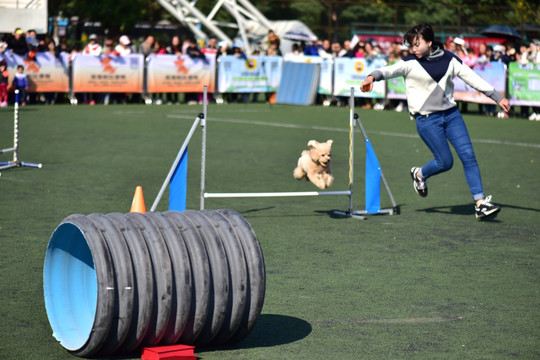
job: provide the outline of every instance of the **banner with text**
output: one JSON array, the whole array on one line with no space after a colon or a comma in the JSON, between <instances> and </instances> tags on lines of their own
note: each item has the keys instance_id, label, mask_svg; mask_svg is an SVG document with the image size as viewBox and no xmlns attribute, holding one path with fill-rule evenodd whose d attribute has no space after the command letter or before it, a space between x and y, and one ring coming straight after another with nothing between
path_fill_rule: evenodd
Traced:
<instances>
[{"instance_id":1,"label":"banner with text","mask_svg":"<svg viewBox=\"0 0 540 360\"><path fill-rule=\"evenodd\" d=\"M385 94L385 82L383 81L374 82L373 92L365 93L360 91L360 85L371 72L384 66L387 62L383 59L378 59L368 60L361 58L335 58L334 83L334 96L350 96L350 88L354 87L354 91L355 97L380 98L384 98Z\"/></svg>"},{"instance_id":2,"label":"banner with text","mask_svg":"<svg viewBox=\"0 0 540 360\"><path fill-rule=\"evenodd\" d=\"M22 65L27 76L29 85L28 92L67 92L69 89L69 80L68 71L69 55L63 52L58 58L53 54L46 52L38 52L33 60L18 55L12 54L8 56L4 54L0 55L0 59L6 60L9 74L8 81L8 85L11 85L14 75L17 71L17 66Z\"/></svg>"},{"instance_id":3,"label":"banner with text","mask_svg":"<svg viewBox=\"0 0 540 360\"><path fill-rule=\"evenodd\" d=\"M147 91L150 93L166 93L189 92L203 92L205 84L209 93L213 93L215 89L215 65L216 55L207 54L205 59L194 59L186 55L150 55L147 62Z\"/></svg>"},{"instance_id":4,"label":"banner with text","mask_svg":"<svg viewBox=\"0 0 540 360\"><path fill-rule=\"evenodd\" d=\"M280 82L283 58L276 56L255 56L247 58L232 56L221 56L218 62L218 92L223 93L233 92L234 93L247 93L276 92Z\"/></svg>"},{"instance_id":5,"label":"banner with text","mask_svg":"<svg viewBox=\"0 0 540 360\"><path fill-rule=\"evenodd\" d=\"M509 100L511 105L540 106L540 64L521 64L513 62L509 64L509 74L508 78L509 90Z\"/></svg>"},{"instance_id":6,"label":"banner with text","mask_svg":"<svg viewBox=\"0 0 540 360\"><path fill-rule=\"evenodd\" d=\"M143 78L144 58L142 54L130 54L132 55L115 56L99 55L101 56L85 55L78 55L72 61L73 92L118 92L141 93L143 89Z\"/></svg>"},{"instance_id":7,"label":"banner with text","mask_svg":"<svg viewBox=\"0 0 540 360\"><path fill-rule=\"evenodd\" d=\"M333 59L325 58L317 56L311 56L301 55L297 56L293 55L287 55L284 57L284 61L291 62L314 63L321 64L320 69L319 81L318 88L318 93L324 95L332 95L332 81L333 63Z\"/></svg>"},{"instance_id":8,"label":"banner with text","mask_svg":"<svg viewBox=\"0 0 540 360\"><path fill-rule=\"evenodd\" d=\"M387 88L387 92L386 97L389 99L399 99L403 100L407 98L406 93L405 82L403 77L400 77L396 78L388 79L386 83Z\"/></svg>"},{"instance_id":9,"label":"banner with text","mask_svg":"<svg viewBox=\"0 0 540 360\"><path fill-rule=\"evenodd\" d=\"M504 96L505 94L505 78L506 72L504 63L500 62L491 62L483 64L477 64L473 66L473 71L494 87L497 92ZM454 80L454 100L486 104L493 104L494 102L489 98L468 85L461 79L456 77Z\"/></svg>"}]
</instances>

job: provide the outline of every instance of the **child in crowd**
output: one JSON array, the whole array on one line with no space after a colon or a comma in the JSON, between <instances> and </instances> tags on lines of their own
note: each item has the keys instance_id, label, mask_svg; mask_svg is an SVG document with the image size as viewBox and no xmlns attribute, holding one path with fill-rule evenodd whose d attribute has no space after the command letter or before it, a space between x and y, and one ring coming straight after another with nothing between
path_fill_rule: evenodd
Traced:
<instances>
[{"instance_id":1,"label":"child in crowd","mask_svg":"<svg viewBox=\"0 0 540 360\"><path fill-rule=\"evenodd\" d=\"M7 89L8 79L9 73L7 69L7 63L5 60L1 60L3 61L0 61L0 107L6 107L7 105L8 98Z\"/></svg>"},{"instance_id":2,"label":"child in crowd","mask_svg":"<svg viewBox=\"0 0 540 360\"><path fill-rule=\"evenodd\" d=\"M24 72L24 66L22 65L18 65L17 68L17 73L16 73L12 84L15 90L19 90L19 102L22 106L26 106L26 92L28 88L28 80L27 76Z\"/></svg>"}]
</instances>

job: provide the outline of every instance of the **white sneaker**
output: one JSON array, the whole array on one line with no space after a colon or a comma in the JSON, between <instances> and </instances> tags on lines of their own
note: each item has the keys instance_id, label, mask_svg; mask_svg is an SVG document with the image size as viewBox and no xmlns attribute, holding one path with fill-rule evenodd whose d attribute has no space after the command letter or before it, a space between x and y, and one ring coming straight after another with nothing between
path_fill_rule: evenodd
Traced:
<instances>
[{"instance_id":1,"label":"white sneaker","mask_svg":"<svg viewBox=\"0 0 540 360\"><path fill-rule=\"evenodd\" d=\"M475 214L476 218L480 220L488 218L493 218L500 212L501 208L500 206L492 204L491 201L492 195L488 195L482 202L479 206L475 206Z\"/></svg>"}]
</instances>

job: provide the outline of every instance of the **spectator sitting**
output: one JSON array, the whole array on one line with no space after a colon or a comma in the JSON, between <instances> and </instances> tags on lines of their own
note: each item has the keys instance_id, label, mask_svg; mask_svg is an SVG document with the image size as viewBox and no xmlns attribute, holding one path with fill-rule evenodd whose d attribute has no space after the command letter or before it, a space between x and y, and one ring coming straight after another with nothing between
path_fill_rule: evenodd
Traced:
<instances>
[{"instance_id":1,"label":"spectator sitting","mask_svg":"<svg viewBox=\"0 0 540 360\"><path fill-rule=\"evenodd\" d=\"M344 52L343 57L347 57L351 58L355 57L355 52L351 44L353 43L349 40L345 40L343 44L343 48Z\"/></svg>"},{"instance_id":2,"label":"spectator sitting","mask_svg":"<svg viewBox=\"0 0 540 360\"><path fill-rule=\"evenodd\" d=\"M205 59L205 57L203 53L199 47L198 46L196 41L194 37L190 37L188 40L188 44L185 50L185 54L189 56L189 57L193 59L196 58L201 59Z\"/></svg>"},{"instance_id":3,"label":"spectator sitting","mask_svg":"<svg viewBox=\"0 0 540 360\"><path fill-rule=\"evenodd\" d=\"M365 58L366 56L365 46L365 42L361 41L355 46L355 57L358 58Z\"/></svg>"},{"instance_id":4,"label":"spectator sitting","mask_svg":"<svg viewBox=\"0 0 540 360\"><path fill-rule=\"evenodd\" d=\"M26 40L29 52L30 51L36 49L39 45L39 40L38 42L36 31L32 29L30 30L28 30L26 34Z\"/></svg>"},{"instance_id":5,"label":"spectator sitting","mask_svg":"<svg viewBox=\"0 0 540 360\"><path fill-rule=\"evenodd\" d=\"M161 44L161 42L157 39L156 39L153 44L152 54L159 55L167 54L166 47Z\"/></svg>"},{"instance_id":6,"label":"spectator sitting","mask_svg":"<svg viewBox=\"0 0 540 360\"><path fill-rule=\"evenodd\" d=\"M515 47L515 44L511 42L507 42L506 45L506 56L507 56L509 60L508 62L519 62L521 57L519 51L518 53Z\"/></svg>"},{"instance_id":7,"label":"spectator sitting","mask_svg":"<svg viewBox=\"0 0 540 360\"><path fill-rule=\"evenodd\" d=\"M468 48L466 51L466 54L464 58L462 58L462 61L468 66L472 68L473 68L476 63L478 58L472 48Z\"/></svg>"},{"instance_id":8,"label":"spectator sitting","mask_svg":"<svg viewBox=\"0 0 540 360\"><path fill-rule=\"evenodd\" d=\"M311 56L318 56L318 49L316 43L308 42L304 48L304 55Z\"/></svg>"},{"instance_id":9,"label":"spectator sitting","mask_svg":"<svg viewBox=\"0 0 540 360\"><path fill-rule=\"evenodd\" d=\"M170 54L177 55L181 55L182 53L182 44L180 39L178 35L174 35L171 40L171 43L166 48L167 53Z\"/></svg>"},{"instance_id":10,"label":"spectator sitting","mask_svg":"<svg viewBox=\"0 0 540 360\"><path fill-rule=\"evenodd\" d=\"M490 61L490 60L492 53L492 47L491 50L491 54L488 55L488 45L484 43L480 43L478 49L477 63L484 64Z\"/></svg>"},{"instance_id":11,"label":"spectator sitting","mask_svg":"<svg viewBox=\"0 0 540 360\"><path fill-rule=\"evenodd\" d=\"M25 37L23 36L24 32L21 28L16 28L11 37L7 40L8 48L14 53L18 55L23 56L28 52L28 46Z\"/></svg>"},{"instance_id":12,"label":"spectator sitting","mask_svg":"<svg viewBox=\"0 0 540 360\"><path fill-rule=\"evenodd\" d=\"M119 55L127 55L133 53L133 48L131 44L131 42L128 36L126 35L122 35L119 39L119 43L114 49L116 54Z\"/></svg>"},{"instance_id":13,"label":"spectator sitting","mask_svg":"<svg viewBox=\"0 0 540 360\"><path fill-rule=\"evenodd\" d=\"M322 45L319 47L318 48L318 54L320 57L327 58L331 58L332 56L331 44L329 40L327 39L326 39L322 41Z\"/></svg>"},{"instance_id":14,"label":"spectator sitting","mask_svg":"<svg viewBox=\"0 0 540 360\"><path fill-rule=\"evenodd\" d=\"M85 46L83 50L83 54L88 55L98 56L101 55L102 51L102 47L97 41L97 35L92 33L89 37L89 43Z\"/></svg>"},{"instance_id":15,"label":"spectator sitting","mask_svg":"<svg viewBox=\"0 0 540 360\"><path fill-rule=\"evenodd\" d=\"M337 57L341 57L340 53L342 54L344 54L340 52L343 50L340 43L337 41L336 41L331 44L331 53L330 51L331 56L335 58Z\"/></svg>"},{"instance_id":16,"label":"spectator sitting","mask_svg":"<svg viewBox=\"0 0 540 360\"><path fill-rule=\"evenodd\" d=\"M300 48L299 44L295 43L293 43L291 47L291 52L287 53L286 56L298 56L303 55L303 53Z\"/></svg>"},{"instance_id":17,"label":"spectator sitting","mask_svg":"<svg viewBox=\"0 0 540 360\"><path fill-rule=\"evenodd\" d=\"M465 40L460 37L455 37L449 45L448 50L450 51L459 57L459 52L462 51L463 51L463 47L465 44Z\"/></svg>"},{"instance_id":18,"label":"spectator sitting","mask_svg":"<svg viewBox=\"0 0 540 360\"><path fill-rule=\"evenodd\" d=\"M213 55L211 54L217 55L218 51L217 38L214 36L213 36L209 38L208 42L204 48L202 50L203 53Z\"/></svg>"},{"instance_id":19,"label":"spectator sitting","mask_svg":"<svg viewBox=\"0 0 540 360\"><path fill-rule=\"evenodd\" d=\"M502 57L505 52L505 48L503 45L499 44L498 44L493 47L493 56L492 61L503 62Z\"/></svg>"},{"instance_id":20,"label":"spectator sitting","mask_svg":"<svg viewBox=\"0 0 540 360\"><path fill-rule=\"evenodd\" d=\"M218 57L221 56L231 55L232 54L232 50L229 43L225 41L220 41L218 44Z\"/></svg>"},{"instance_id":21,"label":"spectator sitting","mask_svg":"<svg viewBox=\"0 0 540 360\"><path fill-rule=\"evenodd\" d=\"M540 59L535 40L534 40L529 43L529 46L524 48L521 53L521 58L520 63L525 64L530 63L534 64L538 64ZM540 41L536 40L536 41L540 46Z\"/></svg>"},{"instance_id":22,"label":"spectator sitting","mask_svg":"<svg viewBox=\"0 0 540 360\"><path fill-rule=\"evenodd\" d=\"M520 62L522 64L540 64L539 47L540 49L540 41L534 40L530 42L528 47L521 53L521 57ZM522 115L528 115L528 119L532 121L540 121L540 107L536 106L532 106L532 112L529 116L528 111L529 106L522 106L521 109Z\"/></svg>"},{"instance_id":23,"label":"spectator sitting","mask_svg":"<svg viewBox=\"0 0 540 360\"><path fill-rule=\"evenodd\" d=\"M280 43L280 39L278 35L277 36L273 30L269 30L265 43L266 51L268 52L270 49L272 45L272 43L277 42L277 47L279 48Z\"/></svg>"},{"instance_id":24,"label":"spectator sitting","mask_svg":"<svg viewBox=\"0 0 540 360\"><path fill-rule=\"evenodd\" d=\"M115 49L114 43L112 39L106 39L104 43L103 54L109 56L114 54L114 47Z\"/></svg>"},{"instance_id":25,"label":"spectator sitting","mask_svg":"<svg viewBox=\"0 0 540 360\"><path fill-rule=\"evenodd\" d=\"M272 56L281 56L281 52L279 48L279 44L280 44L279 40L275 40L271 42L267 51L267 55Z\"/></svg>"},{"instance_id":26,"label":"spectator sitting","mask_svg":"<svg viewBox=\"0 0 540 360\"><path fill-rule=\"evenodd\" d=\"M150 35L145 38L145 39L141 44L139 48L139 53L143 54L145 57L149 55L153 52L155 39L154 36Z\"/></svg>"},{"instance_id":27,"label":"spectator sitting","mask_svg":"<svg viewBox=\"0 0 540 360\"><path fill-rule=\"evenodd\" d=\"M8 48L8 44L5 42L0 40L0 54L4 54L5 52Z\"/></svg>"}]
</instances>

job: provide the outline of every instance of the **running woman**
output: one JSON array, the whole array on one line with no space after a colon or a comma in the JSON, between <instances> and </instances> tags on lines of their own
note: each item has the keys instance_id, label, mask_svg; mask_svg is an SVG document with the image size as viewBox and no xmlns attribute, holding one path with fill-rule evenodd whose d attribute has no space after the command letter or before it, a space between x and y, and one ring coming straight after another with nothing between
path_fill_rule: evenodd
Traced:
<instances>
[{"instance_id":1,"label":"running woman","mask_svg":"<svg viewBox=\"0 0 540 360\"><path fill-rule=\"evenodd\" d=\"M461 114L453 97L454 89L453 79L457 76L469 85L490 98L506 112L510 110L509 101L452 53L446 50L440 42L436 41L432 26L428 24L418 24L410 29L404 36L404 41L413 52L395 64L375 70L361 83L361 91L368 92L373 89L373 82L402 76L405 80L409 111L415 120L418 133L435 157L422 167L413 167L410 172L415 190L422 197L428 196L427 179L432 176L450 170L453 165L453 158L448 142L452 144L463 165L466 179L475 203L475 217L480 220L494 217L501 210L500 206L491 203L491 195L485 197L479 169L468 132Z\"/></svg>"}]
</instances>

